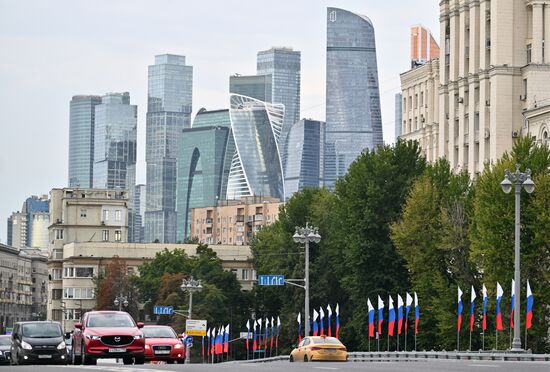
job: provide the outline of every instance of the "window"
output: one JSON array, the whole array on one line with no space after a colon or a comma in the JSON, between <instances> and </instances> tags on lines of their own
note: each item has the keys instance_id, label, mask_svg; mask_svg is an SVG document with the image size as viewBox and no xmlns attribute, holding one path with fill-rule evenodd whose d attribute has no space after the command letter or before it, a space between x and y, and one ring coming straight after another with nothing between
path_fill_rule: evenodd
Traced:
<instances>
[{"instance_id":1,"label":"window","mask_svg":"<svg viewBox=\"0 0 550 372\"><path fill-rule=\"evenodd\" d=\"M55 300L60 300L62 296L62 290L60 289L52 289L52 299Z\"/></svg>"},{"instance_id":2,"label":"window","mask_svg":"<svg viewBox=\"0 0 550 372\"><path fill-rule=\"evenodd\" d=\"M80 217L82 218L86 218L87 216L87 210L85 209L80 209Z\"/></svg>"},{"instance_id":3,"label":"window","mask_svg":"<svg viewBox=\"0 0 550 372\"><path fill-rule=\"evenodd\" d=\"M115 220L117 221L121 221L121 210L115 210Z\"/></svg>"},{"instance_id":4,"label":"window","mask_svg":"<svg viewBox=\"0 0 550 372\"><path fill-rule=\"evenodd\" d=\"M122 234L121 230L115 230L115 241L120 242L122 239Z\"/></svg>"},{"instance_id":5,"label":"window","mask_svg":"<svg viewBox=\"0 0 550 372\"><path fill-rule=\"evenodd\" d=\"M78 288L64 288L63 291L63 298L68 299L91 299L95 298L95 296L93 288L82 288L76 287Z\"/></svg>"},{"instance_id":6,"label":"window","mask_svg":"<svg viewBox=\"0 0 550 372\"><path fill-rule=\"evenodd\" d=\"M527 63L531 63L532 59L532 44L527 44L526 48L527 62Z\"/></svg>"},{"instance_id":7,"label":"window","mask_svg":"<svg viewBox=\"0 0 550 372\"><path fill-rule=\"evenodd\" d=\"M63 291L63 298L67 299L71 299L74 298L74 288L64 288Z\"/></svg>"},{"instance_id":8,"label":"window","mask_svg":"<svg viewBox=\"0 0 550 372\"><path fill-rule=\"evenodd\" d=\"M424 104L424 92L422 92L424 91L420 92L420 106L422 107Z\"/></svg>"},{"instance_id":9,"label":"window","mask_svg":"<svg viewBox=\"0 0 550 372\"><path fill-rule=\"evenodd\" d=\"M248 280L248 278L249 270L247 269L242 269L242 280Z\"/></svg>"},{"instance_id":10,"label":"window","mask_svg":"<svg viewBox=\"0 0 550 372\"><path fill-rule=\"evenodd\" d=\"M102 215L103 219L102 217L103 222L105 222L109 220L109 212L108 210L104 210L102 211Z\"/></svg>"},{"instance_id":11,"label":"window","mask_svg":"<svg viewBox=\"0 0 550 372\"><path fill-rule=\"evenodd\" d=\"M51 272L52 280L58 280L62 279L62 269L58 268L54 269L52 269Z\"/></svg>"},{"instance_id":12,"label":"window","mask_svg":"<svg viewBox=\"0 0 550 372\"><path fill-rule=\"evenodd\" d=\"M93 277L93 268L91 267L76 267L75 270L75 277L82 278Z\"/></svg>"},{"instance_id":13,"label":"window","mask_svg":"<svg viewBox=\"0 0 550 372\"><path fill-rule=\"evenodd\" d=\"M56 229L54 230L55 232L55 240L63 240L64 236L63 238L64 233L63 235L63 229Z\"/></svg>"},{"instance_id":14,"label":"window","mask_svg":"<svg viewBox=\"0 0 550 372\"><path fill-rule=\"evenodd\" d=\"M72 267L66 267L64 268L63 277L66 278L70 278L74 277L74 268Z\"/></svg>"},{"instance_id":15,"label":"window","mask_svg":"<svg viewBox=\"0 0 550 372\"><path fill-rule=\"evenodd\" d=\"M109 230L102 230L102 241L109 241Z\"/></svg>"},{"instance_id":16,"label":"window","mask_svg":"<svg viewBox=\"0 0 550 372\"><path fill-rule=\"evenodd\" d=\"M415 94L415 100L414 102L416 110L418 107L418 94Z\"/></svg>"}]
</instances>

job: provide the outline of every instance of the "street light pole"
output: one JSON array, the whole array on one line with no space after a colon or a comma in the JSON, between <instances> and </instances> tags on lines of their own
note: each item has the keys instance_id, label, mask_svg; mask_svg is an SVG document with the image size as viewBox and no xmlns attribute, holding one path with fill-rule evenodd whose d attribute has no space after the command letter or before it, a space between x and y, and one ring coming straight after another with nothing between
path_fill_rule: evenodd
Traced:
<instances>
[{"instance_id":1,"label":"street light pole","mask_svg":"<svg viewBox=\"0 0 550 372\"><path fill-rule=\"evenodd\" d=\"M127 307L128 307L129 303L127 297L121 293L117 296L116 296L113 302L115 306L118 306L118 311L122 311L122 306Z\"/></svg>"},{"instance_id":2,"label":"street light pole","mask_svg":"<svg viewBox=\"0 0 550 372\"><path fill-rule=\"evenodd\" d=\"M517 163L515 172L505 171L505 177L501 184L502 190L507 194L511 192L513 185L515 190L515 271L514 275L515 285L514 310L514 335L511 352L522 352L520 333L520 298L520 291L521 287L520 276L520 229L521 231L520 208L521 188L523 187L528 194L534 191L535 185L531 179L531 172L528 168L524 173L520 171L520 165Z\"/></svg>"},{"instance_id":3,"label":"street light pole","mask_svg":"<svg viewBox=\"0 0 550 372\"><path fill-rule=\"evenodd\" d=\"M194 280L191 276L191 278L182 280L181 290L189 292L189 302L188 315L188 319L192 319L192 300L193 292L197 291L201 291L203 287L200 280ZM190 363L190 348L186 346L186 350L185 363L188 364Z\"/></svg>"},{"instance_id":4,"label":"street light pole","mask_svg":"<svg viewBox=\"0 0 550 372\"><path fill-rule=\"evenodd\" d=\"M293 240L298 243L305 243L305 310L305 336L309 336L310 329L309 328L309 291L310 287L309 274L309 242L319 243L321 237L318 232L318 228L311 226L306 222L306 228L296 227L296 231L293 236Z\"/></svg>"}]
</instances>

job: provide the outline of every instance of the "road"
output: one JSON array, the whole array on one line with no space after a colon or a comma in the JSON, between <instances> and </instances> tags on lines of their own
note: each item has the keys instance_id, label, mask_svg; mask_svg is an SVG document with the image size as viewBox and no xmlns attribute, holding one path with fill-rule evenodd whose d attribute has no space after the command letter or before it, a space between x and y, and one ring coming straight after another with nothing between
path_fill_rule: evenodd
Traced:
<instances>
[{"instance_id":1,"label":"road","mask_svg":"<svg viewBox=\"0 0 550 372\"><path fill-rule=\"evenodd\" d=\"M436 360L428 361L400 362L375 362L359 363L355 362L341 363L291 363L285 362L257 363L228 363L212 365L203 364L183 365L154 365L130 366L112 363L108 361L99 361L98 366L39 366L40 372L135 372L149 372L166 371L177 372L182 371L199 372L218 371L222 372L261 371L277 372L308 371L313 372L336 371L370 371L393 372L432 372L447 371L451 372L474 371L489 372L493 371L504 372L512 371L533 372L550 372L550 362L508 362L486 361ZM36 372L37 366L0 366L0 370L26 372Z\"/></svg>"}]
</instances>

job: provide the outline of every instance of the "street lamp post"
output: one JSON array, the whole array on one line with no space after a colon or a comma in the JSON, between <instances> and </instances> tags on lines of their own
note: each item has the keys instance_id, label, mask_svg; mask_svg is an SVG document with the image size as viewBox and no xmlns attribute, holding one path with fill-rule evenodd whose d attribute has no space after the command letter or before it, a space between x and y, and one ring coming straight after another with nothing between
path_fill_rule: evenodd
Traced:
<instances>
[{"instance_id":1,"label":"street lamp post","mask_svg":"<svg viewBox=\"0 0 550 372\"><path fill-rule=\"evenodd\" d=\"M309 336L309 291L310 287L309 274L309 242L319 243L321 237L318 232L318 228L311 226L306 222L306 227L302 228L300 227L296 227L296 231L293 236L293 240L298 243L305 243L305 310L305 336Z\"/></svg>"},{"instance_id":2,"label":"street lamp post","mask_svg":"<svg viewBox=\"0 0 550 372\"><path fill-rule=\"evenodd\" d=\"M113 302L115 306L117 306L119 311L122 311L122 307L128 307L129 303L127 297L125 296L122 293L115 297L115 298Z\"/></svg>"},{"instance_id":3,"label":"street lamp post","mask_svg":"<svg viewBox=\"0 0 550 372\"><path fill-rule=\"evenodd\" d=\"M189 302L188 315L188 319L192 319L192 300L193 292L200 292L203 288L200 280L194 280L191 276L191 278L182 280L181 290L189 292ZM190 363L190 348L186 347L185 363L188 364Z\"/></svg>"},{"instance_id":4,"label":"street lamp post","mask_svg":"<svg viewBox=\"0 0 550 372\"><path fill-rule=\"evenodd\" d=\"M504 179L501 183L502 190L507 194L511 192L513 185L515 190L515 272L514 276L515 284L514 313L514 335L511 352L519 352L523 351L521 346L520 331L520 290L521 286L520 277L520 207L521 188L523 187L528 194L534 191L535 185L531 178L531 172L528 168L524 173L520 171L520 165L517 163L515 172L505 171L505 175Z\"/></svg>"}]
</instances>

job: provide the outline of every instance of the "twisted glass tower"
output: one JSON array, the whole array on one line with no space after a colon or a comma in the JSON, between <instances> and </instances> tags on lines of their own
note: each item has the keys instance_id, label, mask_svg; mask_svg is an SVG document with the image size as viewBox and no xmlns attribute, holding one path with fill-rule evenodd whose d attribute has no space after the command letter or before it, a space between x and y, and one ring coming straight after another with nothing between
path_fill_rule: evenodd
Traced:
<instances>
[{"instance_id":1,"label":"twisted glass tower","mask_svg":"<svg viewBox=\"0 0 550 372\"><path fill-rule=\"evenodd\" d=\"M374 27L368 17L337 8L327 8L326 117L325 167L325 185L332 188L337 178L345 175L350 164L367 148L373 150L383 142Z\"/></svg>"},{"instance_id":2,"label":"twisted glass tower","mask_svg":"<svg viewBox=\"0 0 550 372\"><path fill-rule=\"evenodd\" d=\"M246 96L235 94L230 94L230 120L236 148L231 164L228 182L227 193L227 199L238 199L244 196L269 196L284 200L285 196L280 149L280 139L284 116L284 106L280 104L271 104Z\"/></svg>"}]
</instances>

